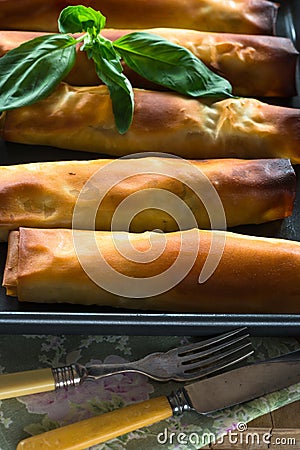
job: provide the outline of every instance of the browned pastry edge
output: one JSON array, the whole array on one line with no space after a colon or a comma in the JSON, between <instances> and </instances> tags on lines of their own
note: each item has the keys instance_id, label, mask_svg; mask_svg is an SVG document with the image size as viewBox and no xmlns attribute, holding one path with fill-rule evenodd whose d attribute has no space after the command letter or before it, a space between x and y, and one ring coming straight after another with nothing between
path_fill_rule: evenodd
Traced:
<instances>
[{"instance_id":1,"label":"browned pastry edge","mask_svg":"<svg viewBox=\"0 0 300 450\"><path fill-rule=\"evenodd\" d=\"M187 159L238 158L254 159L275 157L288 158L294 163L300 163L300 109L276 106L264 103L254 99L240 98L231 98L215 102L210 99L194 99L168 92L162 92L134 89L134 99L135 105L133 121L128 131L122 135L117 131L113 114L110 96L106 86L73 87L62 82L49 97L35 104L7 112L2 137L8 141L36 145L48 145L61 148L86 151L119 156L143 152L161 152L174 154Z\"/></svg>"},{"instance_id":2,"label":"browned pastry edge","mask_svg":"<svg viewBox=\"0 0 300 450\"><path fill-rule=\"evenodd\" d=\"M208 187L209 182L219 196L225 214L227 227L231 227L242 224L259 223L284 218L292 213L296 190L296 179L294 170L289 161L284 159L254 160L240 160L230 159L222 160L188 161L177 158L152 158L109 160L79 161L67 161L23 164L0 167L0 240L6 240L9 232L22 226L42 228L71 228L75 205L86 183L90 180L89 200L84 196L82 206L84 213L77 208L77 228L85 228L86 212L96 212L100 203L95 224L97 230L112 230L112 216L123 200L133 198L135 215L130 223L119 223L117 230L126 231L129 224L131 232L140 232L153 229L159 229L165 232L178 230L178 222L181 229L191 228L189 220L182 208L183 201L196 219L199 228L213 228L219 211L215 211L212 224L207 214L212 214L211 193ZM168 213L170 199L165 197L166 191L175 195L177 203L176 213L172 218ZM104 179L106 193L100 205ZM156 189L155 196L152 189Z\"/></svg>"},{"instance_id":3,"label":"browned pastry edge","mask_svg":"<svg viewBox=\"0 0 300 450\"><path fill-rule=\"evenodd\" d=\"M7 259L5 268L5 272L3 278L3 283L5 283L6 289L6 294L10 296L17 296L17 290L18 268L19 246L19 240L20 234L17 230L10 233L9 240L9 250L7 254Z\"/></svg>"},{"instance_id":4,"label":"browned pastry edge","mask_svg":"<svg viewBox=\"0 0 300 450\"><path fill-rule=\"evenodd\" d=\"M148 310L213 313L300 313L300 276L300 243L286 240L248 236L231 233L191 230L166 234L156 233L129 234L130 242L139 255L139 261L143 261L144 254L148 259L151 239L151 252L163 243L163 252L151 262L136 262L122 256L126 233L95 232L96 242L106 263L115 270L108 272L98 253L86 242L94 233L81 230L77 236L81 241L83 252L77 247L76 254L74 248L72 230L46 230L21 228L19 233L15 232L10 236L7 263L4 275L3 285L9 288L7 293L15 293L21 301L55 303L94 304ZM225 237L225 245L220 261L212 275L203 283L199 283L199 277L214 237L220 244ZM157 276L172 268L179 255L183 266L177 266L172 279L174 286L161 284L162 288L155 296L145 297L149 292L144 281ZM131 283L138 278L139 298L123 297L125 279L120 277L120 273ZM182 267L185 268L192 263L192 269L182 279ZM108 277L110 281L109 290L100 286ZM87 276L93 272L98 285ZM196 249L196 260L191 259ZM19 234L19 248L16 244ZM200 238L200 246L198 251L198 238ZM12 265L18 269L11 270ZM15 254L18 250L17 261Z\"/></svg>"},{"instance_id":5,"label":"browned pastry edge","mask_svg":"<svg viewBox=\"0 0 300 450\"><path fill-rule=\"evenodd\" d=\"M237 0L229 2L225 0L221 1L209 0L151 0L127 0L125 4L122 0L83 0L79 2L74 0L53 0L49 1L39 0L23 0L16 3L9 0L1 0L0 17L0 28L7 29L19 29L43 31L57 31L57 20L62 9L69 5L81 4L101 11L107 18L107 26L113 28L141 28L158 27L189 28L197 30L254 34L274 34L278 7L279 5L273 2L265 0Z\"/></svg>"},{"instance_id":6,"label":"browned pastry edge","mask_svg":"<svg viewBox=\"0 0 300 450\"><path fill-rule=\"evenodd\" d=\"M270 97L274 96L289 97L296 94L295 76L296 72L296 64L298 53L290 40L282 37L199 32L191 30L158 28L141 30L158 35L178 45L184 46L198 57L212 70L230 81L235 95L259 97ZM93 62L87 58L86 53L80 51L78 46L76 65L65 80L72 85L97 85L101 82L96 74ZM8 51L27 41L46 33L23 32L13 31L0 31L0 57ZM165 90L160 86L156 85L143 78L124 65L125 73L135 87ZM119 30L105 29L102 34L107 38L113 40L137 30Z\"/></svg>"}]
</instances>

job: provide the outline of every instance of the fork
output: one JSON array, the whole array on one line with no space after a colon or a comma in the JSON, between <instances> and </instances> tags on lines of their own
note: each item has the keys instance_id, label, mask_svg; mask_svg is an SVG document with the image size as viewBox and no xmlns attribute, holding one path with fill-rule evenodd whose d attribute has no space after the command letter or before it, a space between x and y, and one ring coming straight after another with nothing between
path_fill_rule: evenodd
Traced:
<instances>
[{"instance_id":1,"label":"fork","mask_svg":"<svg viewBox=\"0 0 300 450\"><path fill-rule=\"evenodd\" d=\"M134 372L146 375L157 381L166 381L170 380L179 381L191 380L204 377L238 362L251 355L253 351L246 328L242 328L203 341L170 350L165 353L160 352L151 354L135 362L127 362L123 364L92 364L84 366L76 363L68 366L35 370L10 374L0 375L0 400L19 396L55 390L63 388L67 389L71 386L77 386L83 382L90 380L94 381L115 374L119 374L127 372Z\"/></svg>"}]
</instances>

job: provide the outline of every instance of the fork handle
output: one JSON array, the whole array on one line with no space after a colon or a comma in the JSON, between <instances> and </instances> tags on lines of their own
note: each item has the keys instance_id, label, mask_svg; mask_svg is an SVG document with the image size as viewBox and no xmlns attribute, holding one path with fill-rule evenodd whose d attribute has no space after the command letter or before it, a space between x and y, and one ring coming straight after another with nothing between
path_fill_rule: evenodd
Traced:
<instances>
[{"instance_id":1,"label":"fork handle","mask_svg":"<svg viewBox=\"0 0 300 450\"><path fill-rule=\"evenodd\" d=\"M0 400L26 395L52 391L56 389L63 388L67 389L71 386L76 386L80 384L86 375L86 369L82 366L78 364L71 364L73 365L56 368L48 368L0 375Z\"/></svg>"},{"instance_id":2,"label":"fork handle","mask_svg":"<svg viewBox=\"0 0 300 450\"><path fill-rule=\"evenodd\" d=\"M0 399L6 399L15 397L43 392L51 391L55 390L56 385L54 377L51 368L42 369L8 374L0 374Z\"/></svg>"},{"instance_id":3,"label":"fork handle","mask_svg":"<svg viewBox=\"0 0 300 450\"><path fill-rule=\"evenodd\" d=\"M119 436L157 422L172 416L173 412L167 397L163 396L129 406L85 420L24 439L17 445L17 450L47 450L56 448L62 450L76 450L85 449L97 444L102 443Z\"/></svg>"}]
</instances>

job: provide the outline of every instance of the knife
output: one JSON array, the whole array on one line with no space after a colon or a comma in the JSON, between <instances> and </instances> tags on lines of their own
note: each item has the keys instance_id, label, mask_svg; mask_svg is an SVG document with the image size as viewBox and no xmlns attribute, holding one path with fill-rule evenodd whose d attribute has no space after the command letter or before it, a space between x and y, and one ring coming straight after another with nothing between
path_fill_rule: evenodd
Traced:
<instances>
[{"instance_id":1,"label":"knife","mask_svg":"<svg viewBox=\"0 0 300 450\"><path fill-rule=\"evenodd\" d=\"M193 410L203 415L227 408L238 404L243 403L300 382L300 350L287 355L274 359L244 366L219 375L186 385L170 395L155 398L136 404L130 405L120 409L37 435L22 440L17 446L17 450L47 450L51 449L68 450L80 450L109 440L140 428L160 421L175 415L180 415L185 412Z\"/></svg>"}]
</instances>

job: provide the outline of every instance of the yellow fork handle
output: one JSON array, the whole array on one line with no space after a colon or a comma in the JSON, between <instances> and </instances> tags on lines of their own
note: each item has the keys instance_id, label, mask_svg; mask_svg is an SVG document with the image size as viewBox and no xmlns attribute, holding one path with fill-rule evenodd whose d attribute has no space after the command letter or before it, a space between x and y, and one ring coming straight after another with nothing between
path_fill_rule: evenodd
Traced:
<instances>
[{"instance_id":1,"label":"yellow fork handle","mask_svg":"<svg viewBox=\"0 0 300 450\"><path fill-rule=\"evenodd\" d=\"M0 399L6 399L15 397L43 392L51 391L55 390L55 381L52 372L50 368L43 369L0 375Z\"/></svg>"},{"instance_id":2,"label":"yellow fork handle","mask_svg":"<svg viewBox=\"0 0 300 450\"><path fill-rule=\"evenodd\" d=\"M60 428L55 429L42 434L33 436L23 440L17 445L17 450L47 450L51 449L68 450L76 450L85 449L94 445L105 442L109 440L148 425L155 423L172 416L172 409L168 401L167 397L163 396L132 405Z\"/></svg>"}]
</instances>

